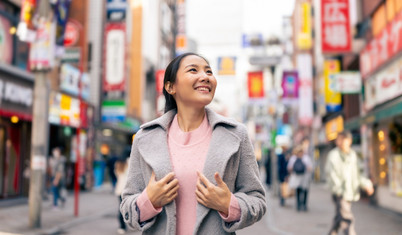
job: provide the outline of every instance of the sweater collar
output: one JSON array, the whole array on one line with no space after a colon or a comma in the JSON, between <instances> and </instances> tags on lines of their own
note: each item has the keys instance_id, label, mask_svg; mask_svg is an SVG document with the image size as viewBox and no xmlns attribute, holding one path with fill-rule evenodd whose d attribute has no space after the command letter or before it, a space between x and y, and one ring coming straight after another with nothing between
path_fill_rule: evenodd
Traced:
<instances>
[{"instance_id":1,"label":"sweater collar","mask_svg":"<svg viewBox=\"0 0 402 235\"><path fill-rule=\"evenodd\" d=\"M166 132L167 131L173 119L177 112L177 111L178 110L174 109L169 111L160 117L156 119L142 125L141 126L142 129L150 128L155 126L159 126L163 128ZM236 122L233 120L222 116L216 113L209 108L205 107L206 113L209 123L213 130L218 124L226 124L232 126L236 126Z\"/></svg>"}]
</instances>

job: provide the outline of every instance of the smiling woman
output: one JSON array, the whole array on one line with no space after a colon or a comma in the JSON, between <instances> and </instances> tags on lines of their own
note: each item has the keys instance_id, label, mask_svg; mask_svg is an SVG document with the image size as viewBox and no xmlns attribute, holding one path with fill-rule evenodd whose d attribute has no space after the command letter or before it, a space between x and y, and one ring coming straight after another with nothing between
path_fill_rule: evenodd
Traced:
<instances>
[{"instance_id":1,"label":"smiling woman","mask_svg":"<svg viewBox=\"0 0 402 235\"><path fill-rule=\"evenodd\" d=\"M250 225L261 219L266 210L265 193L259 178L259 172L253 150L245 126L233 120L221 116L206 107L213 100L217 83L209 64L206 59L194 53L186 53L175 58L168 66L165 72L163 93L166 99L165 114L161 117L143 125L134 138L130 159L128 181L123 192L120 210L126 223L148 234L232 234L237 230Z\"/></svg>"}]
</instances>

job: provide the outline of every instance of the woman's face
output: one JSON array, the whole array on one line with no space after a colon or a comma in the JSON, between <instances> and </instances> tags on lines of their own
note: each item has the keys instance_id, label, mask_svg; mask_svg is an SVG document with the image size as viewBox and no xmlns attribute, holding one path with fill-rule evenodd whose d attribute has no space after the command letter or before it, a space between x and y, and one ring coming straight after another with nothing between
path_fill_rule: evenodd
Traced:
<instances>
[{"instance_id":1,"label":"woman's face","mask_svg":"<svg viewBox=\"0 0 402 235\"><path fill-rule=\"evenodd\" d=\"M177 72L176 82L172 86L171 91L179 108L182 105L196 107L204 107L209 104L212 100L214 96L215 91L217 84L217 82L209 65L203 58L194 55L190 55L183 58L180 64L179 68Z\"/></svg>"}]
</instances>

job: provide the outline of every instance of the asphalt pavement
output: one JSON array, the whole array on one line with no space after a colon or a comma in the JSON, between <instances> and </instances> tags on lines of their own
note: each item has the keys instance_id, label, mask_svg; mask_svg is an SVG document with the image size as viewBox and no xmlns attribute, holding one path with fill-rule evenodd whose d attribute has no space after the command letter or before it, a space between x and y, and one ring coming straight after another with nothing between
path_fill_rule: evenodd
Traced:
<instances>
[{"instance_id":1,"label":"asphalt pavement","mask_svg":"<svg viewBox=\"0 0 402 235\"><path fill-rule=\"evenodd\" d=\"M29 229L29 209L27 203L6 207L0 207L0 235L22 234L33 235L62 234L87 235L87 234L108 235L117 234L118 222L117 217L118 199L112 192L110 185L106 184L101 187L90 192L81 192L79 203L79 216L74 216L74 196L70 194L64 208L59 210L53 210L50 200L42 202L41 229ZM311 184L309 196L309 210L305 212L296 212L295 207L295 198L288 199L284 207L279 206L279 200L271 191L267 190L268 209L266 215L258 222L252 226L238 231L238 235L279 234L293 234L320 235L327 234L334 214L334 210L329 193L322 184ZM373 235L382 234L401 234L402 228L402 216L374 207L364 200L353 204L353 209L356 219L356 228L357 234ZM141 233L129 230L126 234L137 235Z\"/></svg>"}]
</instances>

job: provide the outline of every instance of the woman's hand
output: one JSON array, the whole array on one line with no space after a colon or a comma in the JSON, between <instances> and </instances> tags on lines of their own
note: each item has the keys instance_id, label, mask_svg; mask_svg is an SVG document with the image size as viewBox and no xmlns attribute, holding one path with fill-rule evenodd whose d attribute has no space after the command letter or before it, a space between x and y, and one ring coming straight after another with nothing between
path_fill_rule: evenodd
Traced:
<instances>
[{"instance_id":1,"label":"woman's hand","mask_svg":"<svg viewBox=\"0 0 402 235\"><path fill-rule=\"evenodd\" d=\"M225 183L221 178L218 173L215 173L215 179L217 183L217 187L213 184L201 173L197 171L198 177L196 193L197 201L203 205L207 207L218 211L228 215L228 212L230 204L231 197L231 193L229 189Z\"/></svg>"},{"instance_id":2,"label":"woman's hand","mask_svg":"<svg viewBox=\"0 0 402 235\"><path fill-rule=\"evenodd\" d=\"M179 187L178 180L174 178L174 173L172 172L166 175L165 177L158 181L156 181L155 174L153 171L152 174L148 184L146 188L146 191L151 202L155 209L156 208L160 208L174 200L177 196Z\"/></svg>"}]
</instances>

